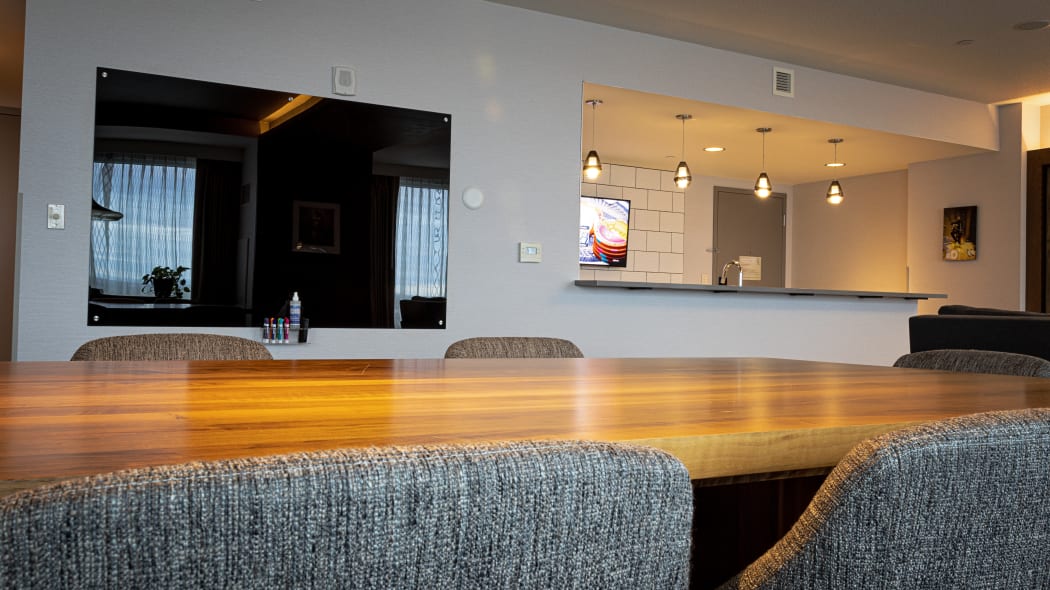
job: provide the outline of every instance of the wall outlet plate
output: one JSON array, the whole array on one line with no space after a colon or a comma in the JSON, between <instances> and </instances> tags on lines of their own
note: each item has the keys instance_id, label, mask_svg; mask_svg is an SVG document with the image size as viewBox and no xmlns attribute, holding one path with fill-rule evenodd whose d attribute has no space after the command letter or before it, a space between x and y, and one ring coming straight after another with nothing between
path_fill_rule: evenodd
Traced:
<instances>
[{"instance_id":1,"label":"wall outlet plate","mask_svg":"<svg viewBox=\"0 0 1050 590\"><path fill-rule=\"evenodd\" d=\"M64 205L58 204L47 204L47 229L64 229Z\"/></svg>"},{"instance_id":2,"label":"wall outlet plate","mask_svg":"<svg viewBox=\"0 0 1050 590\"><path fill-rule=\"evenodd\" d=\"M538 263L542 261L542 247L540 243L528 242L519 242L519 262L525 262Z\"/></svg>"}]
</instances>

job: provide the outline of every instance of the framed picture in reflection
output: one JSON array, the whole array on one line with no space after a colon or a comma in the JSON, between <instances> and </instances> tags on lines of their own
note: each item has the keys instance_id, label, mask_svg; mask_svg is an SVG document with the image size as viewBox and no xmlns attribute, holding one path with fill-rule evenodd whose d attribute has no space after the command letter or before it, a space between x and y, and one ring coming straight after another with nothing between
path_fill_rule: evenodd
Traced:
<instances>
[{"instance_id":1,"label":"framed picture in reflection","mask_svg":"<svg viewBox=\"0 0 1050 590\"><path fill-rule=\"evenodd\" d=\"M293 251L324 254L340 254L340 205L336 203L301 201L293 201L292 227Z\"/></svg>"}]
</instances>

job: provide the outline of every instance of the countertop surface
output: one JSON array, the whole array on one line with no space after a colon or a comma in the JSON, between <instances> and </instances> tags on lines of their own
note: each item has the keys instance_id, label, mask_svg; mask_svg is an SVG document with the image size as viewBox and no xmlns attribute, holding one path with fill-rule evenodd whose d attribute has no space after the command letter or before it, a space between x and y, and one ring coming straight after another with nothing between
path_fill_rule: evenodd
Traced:
<instances>
[{"instance_id":1,"label":"countertop surface","mask_svg":"<svg viewBox=\"0 0 1050 590\"><path fill-rule=\"evenodd\" d=\"M921 300L947 298L947 294L900 292L863 291L771 287L724 285L682 284L595 280L577 280L573 283L578 287L597 288L619 288L637 290L671 290L713 293L763 294L767 295L852 297L866 299L892 299Z\"/></svg>"}]
</instances>

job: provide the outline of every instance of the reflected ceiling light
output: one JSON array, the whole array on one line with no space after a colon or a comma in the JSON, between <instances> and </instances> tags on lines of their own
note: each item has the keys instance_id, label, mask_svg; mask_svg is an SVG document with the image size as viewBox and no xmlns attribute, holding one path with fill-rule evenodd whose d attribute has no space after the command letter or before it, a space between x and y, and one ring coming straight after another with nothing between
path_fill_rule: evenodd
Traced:
<instances>
[{"instance_id":1,"label":"reflected ceiling light","mask_svg":"<svg viewBox=\"0 0 1050 590\"><path fill-rule=\"evenodd\" d=\"M766 134L772 131L772 128L766 127L761 127L756 129L762 136L762 171L756 181L754 188L754 194L759 198L764 199L770 196L773 192L771 182L765 171L765 138Z\"/></svg>"},{"instance_id":2,"label":"reflected ceiling light","mask_svg":"<svg viewBox=\"0 0 1050 590\"><path fill-rule=\"evenodd\" d=\"M837 144L842 142L844 140L840 138L833 138L828 140L828 142L836 145L836 149L834 153L834 159L831 161L824 164L827 167L831 167L835 168L840 167L844 167L846 163L840 162L837 158Z\"/></svg>"},{"instance_id":3,"label":"reflected ceiling light","mask_svg":"<svg viewBox=\"0 0 1050 590\"><path fill-rule=\"evenodd\" d=\"M583 173L587 180L594 180L598 178L602 171L602 167L600 159L597 152L594 148L595 144L595 118L596 106L604 102L599 99L589 99L584 102L592 107L592 134L591 149L584 160Z\"/></svg>"},{"instance_id":4,"label":"reflected ceiling light","mask_svg":"<svg viewBox=\"0 0 1050 590\"><path fill-rule=\"evenodd\" d=\"M828 188L826 195L827 202L832 205L838 205L844 200L844 196L842 188L838 180L832 180ZM840 167L846 165L839 162L837 156L837 145L845 140L841 138L832 138L827 141L834 145L834 157L832 163L826 164L828 166Z\"/></svg>"},{"instance_id":5,"label":"reflected ceiling light","mask_svg":"<svg viewBox=\"0 0 1050 590\"><path fill-rule=\"evenodd\" d=\"M692 179L690 171L685 161L685 122L693 117L691 114L679 114L675 117L682 121L682 137L681 160L678 165L675 172L674 181L678 188L683 189L688 187Z\"/></svg>"},{"instance_id":6,"label":"reflected ceiling light","mask_svg":"<svg viewBox=\"0 0 1050 590\"><path fill-rule=\"evenodd\" d=\"M322 98L306 95L288 96L286 103L276 109L271 113L263 117L259 122L259 126L260 134L265 133L292 119L313 107L321 102Z\"/></svg>"},{"instance_id":7,"label":"reflected ceiling light","mask_svg":"<svg viewBox=\"0 0 1050 590\"><path fill-rule=\"evenodd\" d=\"M706 152L724 152L726 148L719 146L709 146L704 148L705 153Z\"/></svg>"}]
</instances>

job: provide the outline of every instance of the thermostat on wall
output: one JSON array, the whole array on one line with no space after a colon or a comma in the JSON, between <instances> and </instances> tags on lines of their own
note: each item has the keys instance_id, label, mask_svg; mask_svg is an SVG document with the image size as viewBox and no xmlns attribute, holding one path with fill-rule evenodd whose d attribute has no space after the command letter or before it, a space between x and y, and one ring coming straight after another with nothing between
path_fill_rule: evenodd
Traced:
<instances>
[{"instance_id":1,"label":"thermostat on wall","mask_svg":"<svg viewBox=\"0 0 1050 590\"><path fill-rule=\"evenodd\" d=\"M539 263L542 259L542 247L540 243L526 242L519 242L519 262L532 262Z\"/></svg>"}]
</instances>

